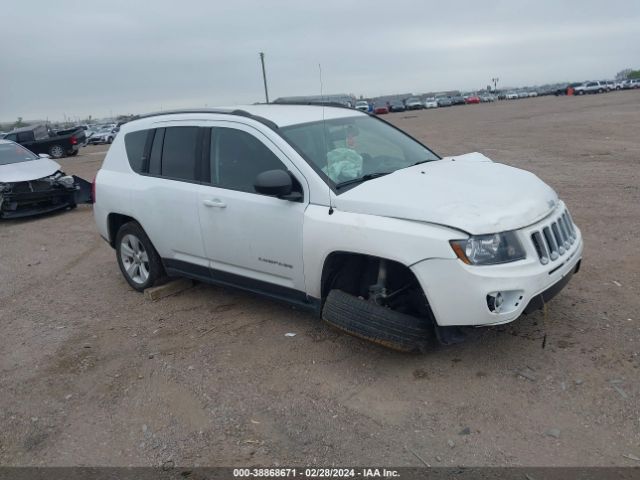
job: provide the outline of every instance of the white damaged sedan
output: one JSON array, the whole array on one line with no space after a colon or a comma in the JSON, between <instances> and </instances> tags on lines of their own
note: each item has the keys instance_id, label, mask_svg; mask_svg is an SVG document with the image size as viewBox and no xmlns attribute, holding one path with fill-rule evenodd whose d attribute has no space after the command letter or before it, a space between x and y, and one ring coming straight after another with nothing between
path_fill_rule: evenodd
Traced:
<instances>
[{"instance_id":1,"label":"white damaged sedan","mask_svg":"<svg viewBox=\"0 0 640 480\"><path fill-rule=\"evenodd\" d=\"M17 218L45 213L57 210L74 208L78 203L91 203L91 184L79 177L66 175L61 169L60 165L43 154L37 155L17 143L6 140L0 140L0 219Z\"/></svg>"}]
</instances>

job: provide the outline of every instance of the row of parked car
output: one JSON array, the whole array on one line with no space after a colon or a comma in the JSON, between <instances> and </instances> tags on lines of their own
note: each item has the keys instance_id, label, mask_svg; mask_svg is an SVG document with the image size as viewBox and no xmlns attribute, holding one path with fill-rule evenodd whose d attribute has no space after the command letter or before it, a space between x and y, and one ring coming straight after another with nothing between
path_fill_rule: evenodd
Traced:
<instances>
[{"instance_id":1,"label":"row of parked car","mask_svg":"<svg viewBox=\"0 0 640 480\"><path fill-rule=\"evenodd\" d=\"M412 96L403 100L397 99L378 101L359 100L355 104L355 109L376 114L385 114L393 112L403 112L409 110L425 109L458 105L491 102L498 100L510 100L548 95L578 95L607 92L627 89L640 88L640 79L630 79L621 81L593 81L547 86L539 88L529 88L513 90L505 90L497 92L483 92L454 95L441 95L423 98L416 96Z\"/></svg>"},{"instance_id":2,"label":"row of parked car","mask_svg":"<svg viewBox=\"0 0 640 480\"><path fill-rule=\"evenodd\" d=\"M450 95L440 95L432 97L426 97L424 100L416 96L401 100L396 99L382 102L371 102L364 100L357 101L355 105L356 109L367 112L377 114L385 114L393 112L403 112L409 110L414 110L453 106L456 105L473 104L496 101L498 97L491 93L468 93L470 94Z\"/></svg>"},{"instance_id":3,"label":"row of parked car","mask_svg":"<svg viewBox=\"0 0 640 480\"><path fill-rule=\"evenodd\" d=\"M628 80L616 81L591 81L579 83L572 83L567 85L559 90L555 95L564 95L569 94L578 95L602 93L613 91L640 88L640 79L626 79Z\"/></svg>"},{"instance_id":4,"label":"row of parked car","mask_svg":"<svg viewBox=\"0 0 640 480\"><path fill-rule=\"evenodd\" d=\"M36 154L45 154L56 159L64 157L77 155L80 147L89 144L111 144L117 135L119 128L118 124L95 125L79 125L64 129L52 129L44 124L38 124L15 129L7 133L0 133L0 139L9 140L24 146Z\"/></svg>"}]
</instances>

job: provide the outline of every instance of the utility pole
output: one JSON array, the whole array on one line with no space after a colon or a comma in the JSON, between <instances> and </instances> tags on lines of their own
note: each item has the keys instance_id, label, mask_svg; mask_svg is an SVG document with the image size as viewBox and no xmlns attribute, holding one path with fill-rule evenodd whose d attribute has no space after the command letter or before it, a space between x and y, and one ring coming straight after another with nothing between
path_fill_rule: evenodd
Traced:
<instances>
[{"instance_id":1,"label":"utility pole","mask_svg":"<svg viewBox=\"0 0 640 480\"><path fill-rule=\"evenodd\" d=\"M495 77L491 79L494 85L494 91L497 90L497 83L499 82L499 78L497 77Z\"/></svg>"},{"instance_id":2,"label":"utility pole","mask_svg":"<svg viewBox=\"0 0 640 480\"><path fill-rule=\"evenodd\" d=\"M266 101L267 105L269 103L269 99L268 92L266 75L264 59L264 54L265 53L261 52L259 54L261 62L263 78L265 94Z\"/></svg>"}]
</instances>

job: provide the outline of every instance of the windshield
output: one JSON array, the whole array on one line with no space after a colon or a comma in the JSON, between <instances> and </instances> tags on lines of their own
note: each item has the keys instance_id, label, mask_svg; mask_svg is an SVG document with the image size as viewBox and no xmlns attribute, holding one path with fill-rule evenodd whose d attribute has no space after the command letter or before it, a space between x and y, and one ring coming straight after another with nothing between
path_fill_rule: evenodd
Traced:
<instances>
[{"instance_id":1,"label":"windshield","mask_svg":"<svg viewBox=\"0 0 640 480\"><path fill-rule=\"evenodd\" d=\"M408 167L420 162L436 160L440 158L427 148L400 131L380 120L366 116L351 117L313 122L285 127L281 129L283 135L309 162L333 186L369 175L384 174Z\"/></svg>"},{"instance_id":2,"label":"windshield","mask_svg":"<svg viewBox=\"0 0 640 480\"><path fill-rule=\"evenodd\" d=\"M40 158L28 150L17 144L11 143L6 144L0 144L0 165L7 165L22 162L37 160Z\"/></svg>"}]
</instances>

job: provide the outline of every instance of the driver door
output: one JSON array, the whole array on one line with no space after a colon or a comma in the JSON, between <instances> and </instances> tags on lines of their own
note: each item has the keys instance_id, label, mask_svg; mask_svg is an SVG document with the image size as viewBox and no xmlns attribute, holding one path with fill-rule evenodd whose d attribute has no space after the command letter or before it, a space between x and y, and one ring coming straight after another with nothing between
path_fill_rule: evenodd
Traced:
<instances>
[{"instance_id":1,"label":"driver door","mask_svg":"<svg viewBox=\"0 0 640 480\"><path fill-rule=\"evenodd\" d=\"M304 213L310 197L305 179L290 160L261 132L251 127L232 122L215 122L210 131L208 145L204 148L209 151L208 172L205 176L210 182L199 189L198 207L204 248L209 261L212 276L219 282L233 284L252 290L270 293L275 296L304 295L305 290L302 248ZM294 183L303 194L303 201L299 202L281 199L256 193L253 185L258 174L265 170L281 169L289 171L294 177Z\"/></svg>"}]
</instances>

